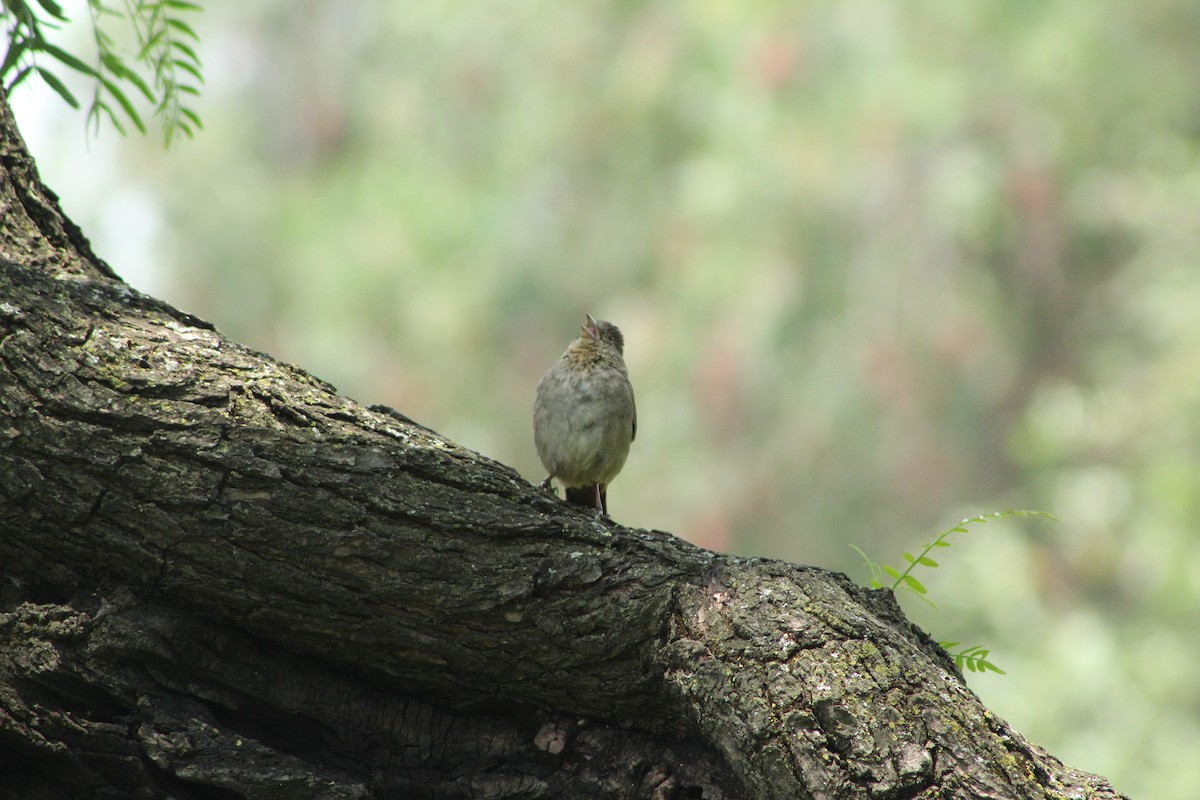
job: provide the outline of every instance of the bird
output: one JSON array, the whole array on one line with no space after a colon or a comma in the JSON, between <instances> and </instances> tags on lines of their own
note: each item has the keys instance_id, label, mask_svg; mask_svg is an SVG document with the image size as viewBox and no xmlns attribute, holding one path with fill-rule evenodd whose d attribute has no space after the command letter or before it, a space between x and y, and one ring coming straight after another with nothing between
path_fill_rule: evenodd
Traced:
<instances>
[{"instance_id":1,"label":"bird","mask_svg":"<svg viewBox=\"0 0 1200 800\"><path fill-rule=\"evenodd\" d=\"M633 391L623 357L624 338L617 325L587 315L579 335L541 379L537 386L533 412L535 448L548 474L541 487L548 489L555 478L563 485L567 503L595 508L602 517L607 517L607 487L623 467L637 431L637 418Z\"/></svg>"}]
</instances>

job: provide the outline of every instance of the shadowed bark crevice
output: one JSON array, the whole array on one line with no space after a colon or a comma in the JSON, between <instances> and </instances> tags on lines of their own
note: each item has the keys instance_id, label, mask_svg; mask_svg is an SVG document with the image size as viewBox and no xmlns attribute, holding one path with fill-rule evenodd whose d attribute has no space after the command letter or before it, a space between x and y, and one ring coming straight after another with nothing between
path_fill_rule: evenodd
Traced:
<instances>
[{"instance_id":1,"label":"shadowed bark crevice","mask_svg":"<svg viewBox=\"0 0 1200 800\"><path fill-rule=\"evenodd\" d=\"M586 796L585 788L611 784L623 793L641 785L644 793L618 796L686 797L691 786L707 797L741 797L738 785L716 754L695 744L495 700L478 699L464 704L451 698L410 697L344 665L311 659L196 618L126 596L87 612L70 607L24 604L0 618L0 673L8 676L0 738L8 743L0 768L25 773L25 791L62 789L63 765L80 795L106 783L125 791L140 786L185 797L208 797L207 788L222 788L238 797L272 792L286 797L467 797L492 796Z\"/></svg>"}]
</instances>

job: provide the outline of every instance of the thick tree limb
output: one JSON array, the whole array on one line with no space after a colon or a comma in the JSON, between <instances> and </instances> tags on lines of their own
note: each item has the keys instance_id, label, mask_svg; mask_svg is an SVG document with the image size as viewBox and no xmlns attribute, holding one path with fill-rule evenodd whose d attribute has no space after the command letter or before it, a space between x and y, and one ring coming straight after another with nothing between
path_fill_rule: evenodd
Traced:
<instances>
[{"instance_id":1,"label":"thick tree limb","mask_svg":"<svg viewBox=\"0 0 1200 800\"><path fill-rule=\"evenodd\" d=\"M1104 780L1069 768L1027 742L979 704L943 651L905 620L891 597L814 568L712 554L665 534L613 526L538 491L510 469L455 445L385 408L362 408L304 372L232 343L206 324L133 291L110 275L39 183L6 109L0 102L0 570L4 582L0 637L0 790L21 797L244 797L982 798L1118 797Z\"/></svg>"}]
</instances>

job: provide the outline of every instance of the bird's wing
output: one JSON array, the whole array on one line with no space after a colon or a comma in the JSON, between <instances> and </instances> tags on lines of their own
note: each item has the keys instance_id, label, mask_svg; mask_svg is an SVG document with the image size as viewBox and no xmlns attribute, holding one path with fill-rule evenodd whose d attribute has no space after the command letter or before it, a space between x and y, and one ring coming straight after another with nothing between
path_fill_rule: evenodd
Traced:
<instances>
[{"instance_id":1,"label":"bird's wing","mask_svg":"<svg viewBox=\"0 0 1200 800\"><path fill-rule=\"evenodd\" d=\"M636 405L633 401L632 392L631 388L630 400L633 407L632 429L630 442L632 443L636 438L637 426L637 418Z\"/></svg>"}]
</instances>

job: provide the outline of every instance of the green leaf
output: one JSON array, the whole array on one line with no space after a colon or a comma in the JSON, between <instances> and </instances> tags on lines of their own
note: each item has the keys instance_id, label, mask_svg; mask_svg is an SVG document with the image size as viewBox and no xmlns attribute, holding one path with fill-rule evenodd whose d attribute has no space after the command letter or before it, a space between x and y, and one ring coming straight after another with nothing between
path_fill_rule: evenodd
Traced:
<instances>
[{"instance_id":1,"label":"green leaf","mask_svg":"<svg viewBox=\"0 0 1200 800\"><path fill-rule=\"evenodd\" d=\"M100 102L98 99L93 101L89 109L86 117L85 126L88 131L91 135L98 136L99 132L100 118Z\"/></svg>"},{"instance_id":2,"label":"green leaf","mask_svg":"<svg viewBox=\"0 0 1200 800\"><path fill-rule=\"evenodd\" d=\"M113 52L101 53L101 63L116 76L133 84L149 102L155 102L156 98L153 92L140 75L131 69Z\"/></svg>"},{"instance_id":3,"label":"green leaf","mask_svg":"<svg viewBox=\"0 0 1200 800\"><path fill-rule=\"evenodd\" d=\"M188 24L177 18L167 18L167 25L183 33L193 39L199 41L199 36Z\"/></svg>"},{"instance_id":4,"label":"green leaf","mask_svg":"<svg viewBox=\"0 0 1200 800\"><path fill-rule=\"evenodd\" d=\"M80 109L80 103L55 74L41 67L36 67L36 70L41 78L66 102L74 109Z\"/></svg>"},{"instance_id":5,"label":"green leaf","mask_svg":"<svg viewBox=\"0 0 1200 800\"><path fill-rule=\"evenodd\" d=\"M10 69L17 64L18 60L29 47L30 42L29 39L23 37L10 42L8 50L2 63L0 63L0 79L7 74Z\"/></svg>"},{"instance_id":6,"label":"green leaf","mask_svg":"<svg viewBox=\"0 0 1200 800\"><path fill-rule=\"evenodd\" d=\"M150 53L161 45L161 41L166 35L165 29L157 29L150 37L147 41L142 44L142 47L137 56L137 60L142 61L146 61Z\"/></svg>"},{"instance_id":7,"label":"green leaf","mask_svg":"<svg viewBox=\"0 0 1200 800\"><path fill-rule=\"evenodd\" d=\"M128 117L142 134L146 133L145 127L137 111L121 89L113 81L106 79L102 79L102 83L112 97L117 100Z\"/></svg>"},{"instance_id":8,"label":"green leaf","mask_svg":"<svg viewBox=\"0 0 1200 800\"><path fill-rule=\"evenodd\" d=\"M885 572L890 576L899 580L902 574L892 566L886 564L881 566L884 572Z\"/></svg>"},{"instance_id":9,"label":"green leaf","mask_svg":"<svg viewBox=\"0 0 1200 800\"><path fill-rule=\"evenodd\" d=\"M8 9L13 15L18 25L27 29L35 34L35 38L40 38L40 34L38 31L38 19L30 8L21 0L4 0L4 7Z\"/></svg>"},{"instance_id":10,"label":"green leaf","mask_svg":"<svg viewBox=\"0 0 1200 800\"><path fill-rule=\"evenodd\" d=\"M72 54L48 42L42 42L39 48L52 56L63 64L92 77L99 77L95 68L81 60Z\"/></svg>"},{"instance_id":11,"label":"green leaf","mask_svg":"<svg viewBox=\"0 0 1200 800\"><path fill-rule=\"evenodd\" d=\"M195 51L185 42L178 40L172 40L170 44L172 48L184 53L193 64L199 65L201 61Z\"/></svg>"},{"instance_id":12,"label":"green leaf","mask_svg":"<svg viewBox=\"0 0 1200 800\"><path fill-rule=\"evenodd\" d=\"M61 7L52 0L38 0L39 5L48 13L52 16L64 22L70 21L64 13Z\"/></svg>"},{"instance_id":13,"label":"green leaf","mask_svg":"<svg viewBox=\"0 0 1200 800\"><path fill-rule=\"evenodd\" d=\"M918 557L917 562L918 564L929 567L934 568L938 567L938 563L932 559L924 555Z\"/></svg>"},{"instance_id":14,"label":"green leaf","mask_svg":"<svg viewBox=\"0 0 1200 800\"><path fill-rule=\"evenodd\" d=\"M109 50L102 50L99 54L100 61L103 68L107 69L115 75L123 79L132 74L132 70L127 67L124 62L116 53Z\"/></svg>"},{"instance_id":15,"label":"green leaf","mask_svg":"<svg viewBox=\"0 0 1200 800\"><path fill-rule=\"evenodd\" d=\"M33 70L33 66L28 66L21 69L7 86L5 91L10 92L23 81Z\"/></svg>"},{"instance_id":16,"label":"green leaf","mask_svg":"<svg viewBox=\"0 0 1200 800\"><path fill-rule=\"evenodd\" d=\"M163 0L163 5L179 10L199 12L203 12L203 7L198 4L189 2L185 0Z\"/></svg>"},{"instance_id":17,"label":"green leaf","mask_svg":"<svg viewBox=\"0 0 1200 800\"><path fill-rule=\"evenodd\" d=\"M200 72L191 64L184 60L178 59L171 59L170 63L174 66L194 76L199 81L203 84L204 80Z\"/></svg>"},{"instance_id":18,"label":"green leaf","mask_svg":"<svg viewBox=\"0 0 1200 800\"><path fill-rule=\"evenodd\" d=\"M105 109L109 118L111 123L121 136L128 136L125 126L121 122L119 118L111 108L106 105Z\"/></svg>"},{"instance_id":19,"label":"green leaf","mask_svg":"<svg viewBox=\"0 0 1200 800\"><path fill-rule=\"evenodd\" d=\"M155 102L156 98L152 90L140 76L134 72L130 72L125 78L136 87L149 102Z\"/></svg>"},{"instance_id":20,"label":"green leaf","mask_svg":"<svg viewBox=\"0 0 1200 800\"><path fill-rule=\"evenodd\" d=\"M92 121L93 134L98 136L100 127L100 112L103 111L107 116L110 122L118 132L123 136L127 135L126 129L111 107L102 101L96 100L89 112L89 121Z\"/></svg>"},{"instance_id":21,"label":"green leaf","mask_svg":"<svg viewBox=\"0 0 1200 800\"><path fill-rule=\"evenodd\" d=\"M973 645L955 653L949 652L951 648L960 644L956 641L938 642L949 654L958 668L970 672L983 672L988 671L1003 675L1008 673L988 660L991 650L980 645Z\"/></svg>"},{"instance_id":22,"label":"green leaf","mask_svg":"<svg viewBox=\"0 0 1200 800\"><path fill-rule=\"evenodd\" d=\"M911 575L904 575L904 583L913 591L919 594L923 595L927 593L926 587L917 579Z\"/></svg>"},{"instance_id":23,"label":"green leaf","mask_svg":"<svg viewBox=\"0 0 1200 800\"><path fill-rule=\"evenodd\" d=\"M121 17L120 12L107 6L100 0L87 0L95 16L108 16Z\"/></svg>"},{"instance_id":24,"label":"green leaf","mask_svg":"<svg viewBox=\"0 0 1200 800\"><path fill-rule=\"evenodd\" d=\"M100 60L103 67L108 69L122 79L137 80L142 81L137 72L132 68L113 50L107 49L101 52L100 56Z\"/></svg>"}]
</instances>

